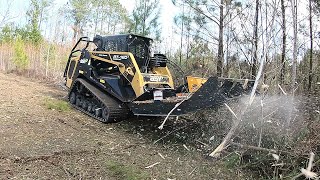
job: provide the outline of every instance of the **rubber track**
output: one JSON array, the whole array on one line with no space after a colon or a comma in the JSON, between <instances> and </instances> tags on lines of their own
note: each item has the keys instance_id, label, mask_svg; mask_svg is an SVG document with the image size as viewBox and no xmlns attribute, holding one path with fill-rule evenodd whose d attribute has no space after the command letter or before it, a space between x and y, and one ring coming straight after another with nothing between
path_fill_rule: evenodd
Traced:
<instances>
[{"instance_id":1,"label":"rubber track","mask_svg":"<svg viewBox=\"0 0 320 180\"><path fill-rule=\"evenodd\" d=\"M104 92L103 92L89 83L85 80L80 78L75 80L74 84L72 87L68 97L69 99L70 93L74 90L74 86L78 83L82 84L89 92L91 92L94 97L103 104L109 109L109 120L107 121L104 118L96 116L94 113L91 113L79 107L74 104L68 103L73 107L82 112L102 122L111 122L115 122L123 120L128 117L129 111L125 104L121 102L116 100L109 96Z\"/></svg>"}]
</instances>

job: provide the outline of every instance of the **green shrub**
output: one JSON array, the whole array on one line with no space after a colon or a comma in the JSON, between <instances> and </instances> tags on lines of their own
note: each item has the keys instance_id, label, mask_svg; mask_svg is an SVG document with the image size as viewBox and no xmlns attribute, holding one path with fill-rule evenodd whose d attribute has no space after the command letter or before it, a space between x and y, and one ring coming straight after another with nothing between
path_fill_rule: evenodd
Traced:
<instances>
[{"instance_id":1,"label":"green shrub","mask_svg":"<svg viewBox=\"0 0 320 180\"><path fill-rule=\"evenodd\" d=\"M16 66L18 70L24 70L28 67L29 63L29 60L26 53L24 43L20 36L19 35L14 44L15 53L14 51L14 53L13 62Z\"/></svg>"},{"instance_id":2,"label":"green shrub","mask_svg":"<svg viewBox=\"0 0 320 180\"><path fill-rule=\"evenodd\" d=\"M2 29L0 33L0 42L5 43L9 43L13 42L15 36L14 32L14 28L12 24L6 24Z\"/></svg>"}]
</instances>

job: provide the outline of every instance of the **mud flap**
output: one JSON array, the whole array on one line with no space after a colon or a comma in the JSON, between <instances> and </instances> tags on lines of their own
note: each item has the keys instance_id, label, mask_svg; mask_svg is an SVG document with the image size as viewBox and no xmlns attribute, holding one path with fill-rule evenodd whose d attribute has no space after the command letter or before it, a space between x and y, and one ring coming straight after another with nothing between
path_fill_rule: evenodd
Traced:
<instances>
[{"instance_id":1,"label":"mud flap","mask_svg":"<svg viewBox=\"0 0 320 180\"><path fill-rule=\"evenodd\" d=\"M226 97L219 86L219 82L217 77L210 77L205 84L202 85L200 89L195 92L191 97L181 103L171 114L171 116L178 116L190 113L197 111L201 109L209 108L219 106L226 101ZM179 101L172 102L168 101L151 101L153 102L141 103L137 103L133 102L128 105L131 110L135 115L148 116L166 116L175 106Z\"/></svg>"}]
</instances>

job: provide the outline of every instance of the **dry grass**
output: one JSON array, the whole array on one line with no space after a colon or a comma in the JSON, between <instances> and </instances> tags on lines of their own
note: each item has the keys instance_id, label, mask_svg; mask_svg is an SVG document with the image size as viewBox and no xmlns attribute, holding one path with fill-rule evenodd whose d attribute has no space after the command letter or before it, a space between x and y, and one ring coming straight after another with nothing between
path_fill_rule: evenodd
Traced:
<instances>
[{"instance_id":1,"label":"dry grass","mask_svg":"<svg viewBox=\"0 0 320 180\"><path fill-rule=\"evenodd\" d=\"M14 44L10 43L0 44L0 70L4 72L13 72L13 71L26 76L41 79L59 80L62 76L64 71L66 62L72 46L63 46L56 44L51 44L44 41L41 45L36 45L29 43L24 45L24 50L28 58L29 62L28 67L24 70L18 70L13 62L14 54L15 56Z\"/></svg>"}]
</instances>

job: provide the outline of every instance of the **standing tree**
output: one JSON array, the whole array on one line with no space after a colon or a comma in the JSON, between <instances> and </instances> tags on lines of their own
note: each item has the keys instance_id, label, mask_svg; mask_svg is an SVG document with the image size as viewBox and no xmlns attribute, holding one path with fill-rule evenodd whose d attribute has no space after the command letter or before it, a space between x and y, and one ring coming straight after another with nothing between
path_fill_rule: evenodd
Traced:
<instances>
[{"instance_id":1,"label":"standing tree","mask_svg":"<svg viewBox=\"0 0 320 180\"><path fill-rule=\"evenodd\" d=\"M132 13L131 20L131 24L129 28L129 33L133 33L144 36L151 36L158 40L159 40L160 36L160 31L161 31L159 23L160 8L159 7L159 0L137 0L136 3L135 7Z\"/></svg>"},{"instance_id":2,"label":"standing tree","mask_svg":"<svg viewBox=\"0 0 320 180\"><path fill-rule=\"evenodd\" d=\"M88 0L70 0L70 7L66 7L69 9L67 11L68 15L67 15L73 22L73 28L72 26L73 32L73 39L74 41L84 34L84 28L88 23L90 19L90 11L91 13L90 7L92 6L92 2Z\"/></svg>"},{"instance_id":3,"label":"standing tree","mask_svg":"<svg viewBox=\"0 0 320 180\"><path fill-rule=\"evenodd\" d=\"M215 1L191 0L174 0L173 3L179 6L185 5L191 8L192 14L192 20L194 20L190 23L192 35L205 41L206 41L212 45L217 46L217 58L216 71L218 76L222 76L223 71L224 53L224 29L227 25L229 23L237 16L237 13L232 16L234 17L229 17L230 13L242 4L232 0L220 0L219 2ZM218 32L215 31L216 27L218 28ZM227 16L230 19L227 22ZM215 35L218 34L218 36Z\"/></svg>"},{"instance_id":4,"label":"standing tree","mask_svg":"<svg viewBox=\"0 0 320 180\"><path fill-rule=\"evenodd\" d=\"M219 29L218 46L218 52L217 69L217 76L222 76L223 68L223 61L224 57L223 48L223 40L224 22L224 18L225 18L223 10L224 10L224 0L220 0L219 9Z\"/></svg>"},{"instance_id":5,"label":"standing tree","mask_svg":"<svg viewBox=\"0 0 320 180\"><path fill-rule=\"evenodd\" d=\"M187 63L190 57L190 39L191 23L192 21L190 13L190 8L185 7L184 4L181 4L182 8L182 12L174 17L174 22L176 26L181 31L176 33L179 35L180 35L180 42L179 57L179 61L180 67L182 64L183 54L185 54L185 59ZM174 3L172 4L177 5L175 1L172 2ZM184 48L186 48L184 53Z\"/></svg>"},{"instance_id":6,"label":"standing tree","mask_svg":"<svg viewBox=\"0 0 320 180\"><path fill-rule=\"evenodd\" d=\"M111 34L123 32L127 29L128 23L128 18L126 9L122 6L119 0L97 0L92 2L93 9L92 13L94 29L94 34L98 33L105 34ZM98 28L99 23L100 24L100 28L98 30Z\"/></svg>"},{"instance_id":7,"label":"standing tree","mask_svg":"<svg viewBox=\"0 0 320 180\"><path fill-rule=\"evenodd\" d=\"M280 84L282 85L284 84L285 68L286 49L286 29L285 8L284 1L286 0L281 0L281 7L282 23L281 25L282 29L282 46L281 61Z\"/></svg>"},{"instance_id":8,"label":"standing tree","mask_svg":"<svg viewBox=\"0 0 320 180\"><path fill-rule=\"evenodd\" d=\"M259 0L256 0L255 5L255 11L253 31L253 50L252 63L251 78L254 79L255 79L256 74L257 58L258 41L258 27L259 11Z\"/></svg>"},{"instance_id":9,"label":"standing tree","mask_svg":"<svg viewBox=\"0 0 320 180\"><path fill-rule=\"evenodd\" d=\"M312 82L312 78L313 74L312 76L313 60L313 30L312 25L313 27L312 18L312 3L311 1L313 0L309 0L309 25L310 41L310 47L309 64L309 68L308 89L309 93L311 92Z\"/></svg>"},{"instance_id":10,"label":"standing tree","mask_svg":"<svg viewBox=\"0 0 320 180\"><path fill-rule=\"evenodd\" d=\"M292 11L293 21L293 36L294 34L293 41L293 48L292 71L292 82L291 87L292 93L293 95L295 90L296 84L296 75L297 57L297 41L298 36L297 19L297 0L291 0Z\"/></svg>"},{"instance_id":11,"label":"standing tree","mask_svg":"<svg viewBox=\"0 0 320 180\"><path fill-rule=\"evenodd\" d=\"M42 22L45 20L46 20L47 16L46 12L47 8L51 5L50 4L48 0L38 0L39 6L39 18L38 29L41 29Z\"/></svg>"},{"instance_id":12,"label":"standing tree","mask_svg":"<svg viewBox=\"0 0 320 180\"><path fill-rule=\"evenodd\" d=\"M177 26L178 24L178 19L180 19L181 27L180 42L180 48L179 63L180 67L182 63L182 57L183 41L184 32L185 16L185 8L183 4L183 6L182 15L180 17L178 16L175 17L174 21Z\"/></svg>"},{"instance_id":13,"label":"standing tree","mask_svg":"<svg viewBox=\"0 0 320 180\"><path fill-rule=\"evenodd\" d=\"M45 15L45 10L49 5L48 1L44 0L31 0L29 9L28 10L26 14L29 22L29 26L27 27L28 33L29 34L28 37L32 42L38 42L42 40L42 36L40 30L41 22L42 22Z\"/></svg>"}]
</instances>

